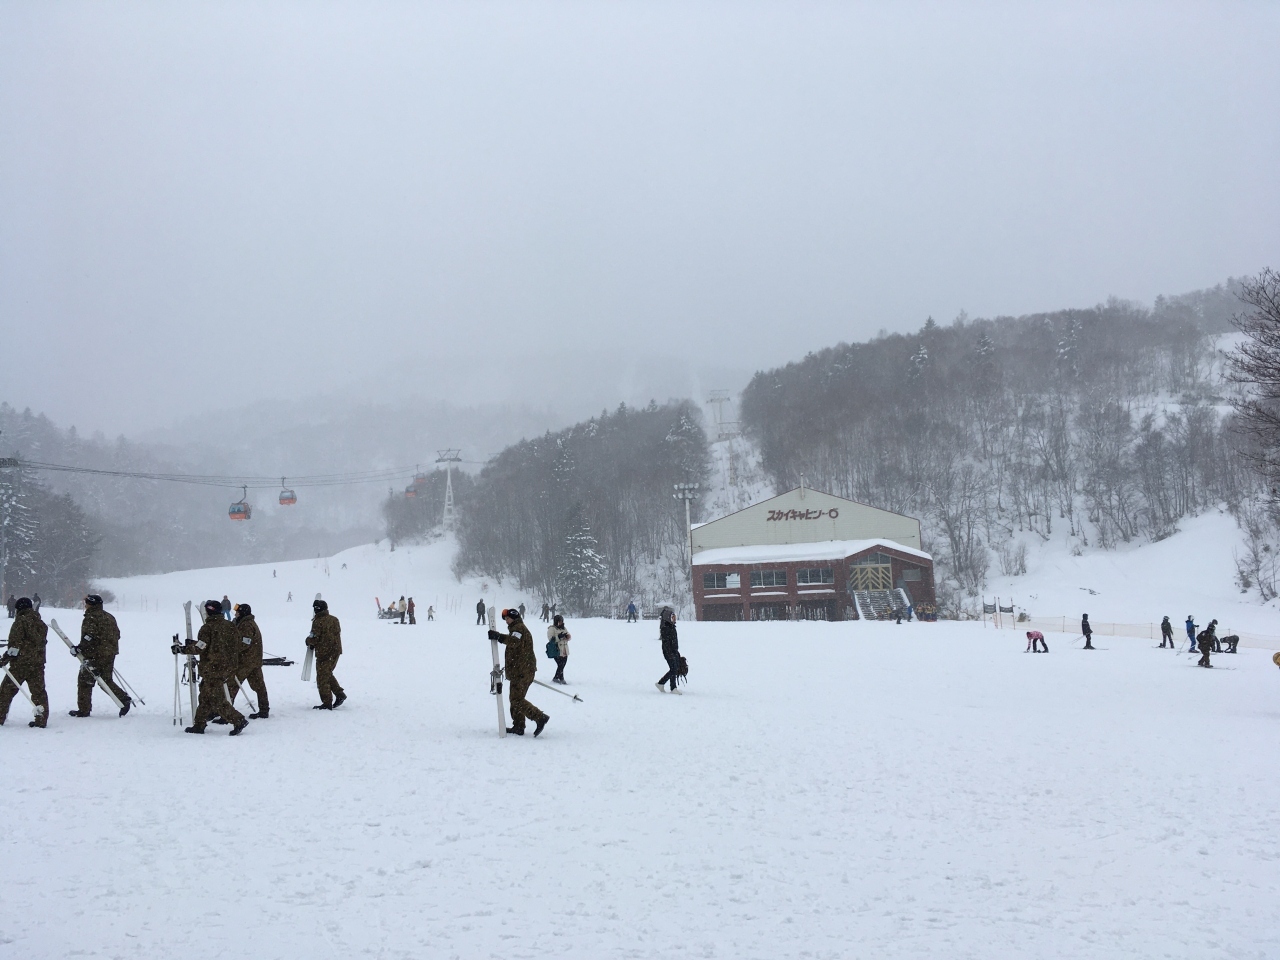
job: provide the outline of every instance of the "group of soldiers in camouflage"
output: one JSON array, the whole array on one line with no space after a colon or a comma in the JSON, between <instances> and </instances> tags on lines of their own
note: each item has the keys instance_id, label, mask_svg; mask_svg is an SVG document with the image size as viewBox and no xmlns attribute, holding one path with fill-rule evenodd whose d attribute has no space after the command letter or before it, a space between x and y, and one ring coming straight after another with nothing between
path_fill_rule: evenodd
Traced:
<instances>
[{"instance_id":1,"label":"group of soldiers in camouflage","mask_svg":"<svg viewBox=\"0 0 1280 960\"><path fill-rule=\"evenodd\" d=\"M269 698L263 675L263 640L249 604L239 603L234 622L222 618L222 601L210 600L205 603L206 618L195 640L188 644L175 644L172 652L198 656L200 665L198 705L192 726L184 728L187 733L203 735L209 722L232 725L231 736L240 735L250 720L269 718ZM332 710L346 701L346 694L334 676L334 668L342 652L339 620L329 613L326 601L317 599L313 605L312 627L305 644L315 652L317 688L322 701L315 709ZM247 718L234 707L234 699L242 684L247 684L258 698L258 709Z\"/></svg>"},{"instance_id":2,"label":"group of soldiers in camouflage","mask_svg":"<svg viewBox=\"0 0 1280 960\"><path fill-rule=\"evenodd\" d=\"M22 597L15 601L15 620L9 632L8 648L0 660L6 674L0 686L0 726L6 721L13 698L18 694L21 684L26 684L35 715L28 727L44 729L48 724L49 706L44 676L48 630L31 598ZM70 716L83 718L91 715L93 689L100 682L109 688L120 704L119 716L124 717L132 707L132 699L115 681L114 664L119 648L120 631L114 617L103 610L103 598L91 593L84 598L85 613L82 621L80 641L70 651L81 659L81 667L77 679L77 709L70 711Z\"/></svg>"},{"instance_id":3,"label":"group of soldiers in camouflage","mask_svg":"<svg viewBox=\"0 0 1280 960\"><path fill-rule=\"evenodd\" d=\"M239 604L234 622L224 619L222 601L210 600L203 605L207 616L194 642L173 645L173 653L199 657L200 677L198 705L192 726L185 728L187 733L204 734L208 722L231 724L233 737L243 731L250 719L266 719L270 711L268 693L263 674L263 639L248 603ZM0 658L4 681L0 683L0 725L4 725L13 698L25 682L35 715L29 727L46 728L50 709L44 680L48 629L31 599L23 597L15 601L15 619L9 633L8 648ZM92 594L84 598L85 610L79 643L71 649L82 664L77 680L77 708L69 715L80 718L91 716L93 687L102 682L122 704L119 714L122 718L132 708L132 699L115 681L114 662L119 650L120 632L115 618L104 610L102 597ZM322 702L315 709L331 710L345 702L347 695L336 679L333 671L342 652L340 624L322 600L316 600L307 646L314 650L317 688ZM257 710L246 718L232 703L242 684L247 684L257 696Z\"/></svg>"}]
</instances>

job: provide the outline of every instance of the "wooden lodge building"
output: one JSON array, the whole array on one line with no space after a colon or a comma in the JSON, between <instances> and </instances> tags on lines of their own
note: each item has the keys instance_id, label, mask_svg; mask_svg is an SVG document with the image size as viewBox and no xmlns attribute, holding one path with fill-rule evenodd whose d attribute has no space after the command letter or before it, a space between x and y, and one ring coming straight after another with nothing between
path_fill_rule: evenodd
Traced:
<instances>
[{"instance_id":1,"label":"wooden lodge building","mask_svg":"<svg viewBox=\"0 0 1280 960\"><path fill-rule=\"evenodd\" d=\"M801 487L713 521L694 526L691 532L693 592L697 620L752 620L797 619L840 620L887 617L896 606L932 607L935 601L932 557L921 549L919 520Z\"/></svg>"}]
</instances>

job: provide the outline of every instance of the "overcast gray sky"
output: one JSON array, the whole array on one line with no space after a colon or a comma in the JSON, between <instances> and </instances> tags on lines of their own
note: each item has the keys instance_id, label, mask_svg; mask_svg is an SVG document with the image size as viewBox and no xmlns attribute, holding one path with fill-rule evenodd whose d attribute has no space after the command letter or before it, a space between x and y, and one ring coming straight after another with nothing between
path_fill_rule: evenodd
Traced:
<instances>
[{"instance_id":1,"label":"overcast gray sky","mask_svg":"<svg viewBox=\"0 0 1280 960\"><path fill-rule=\"evenodd\" d=\"M818 347L956 315L1012 314L1189 290L1280 262L1280 4L1132 4L372 3L0 3L0 326L5 352L0 398L84 427L128 432L250 399L340 390L371 397L390 391L540 397L576 380L609 383L611 357L653 368L662 355L742 371L785 362Z\"/></svg>"}]
</instances>

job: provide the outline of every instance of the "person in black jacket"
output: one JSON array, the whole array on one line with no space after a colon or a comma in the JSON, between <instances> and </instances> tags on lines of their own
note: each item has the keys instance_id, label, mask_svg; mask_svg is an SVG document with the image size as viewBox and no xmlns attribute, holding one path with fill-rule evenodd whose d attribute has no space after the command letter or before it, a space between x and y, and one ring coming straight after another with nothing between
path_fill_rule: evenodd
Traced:
<instances>
[{"instance_id":1,"label":"person in black jacket","mask_svg":"<svg viewBox=\"0 0 1280 960\"><path fill-rule=\"evenodd\" d=\"M1175 648L1172 626L1169 617L1165 616L1161 624L1162 640L1160 647L1164 648L1167 643L1170 648Z\"/></svg>"},{"instance_id":2,"label":"person in black jacket","mask_svg":"<svg viewBox=\"0 0 1280 960\"><path fill-rule=\"evenodd\" d=\"M476 605L477 617L476 625L481 625L485 623L486 615L486 609L484 600L480 599Z\"/></svg>"},{"instance_id":3,"label":"person in black jacket","mask_svg":"<svg viewBox=\"0 0 1280 960\"><path fill-rule=\"evenodd\" d=\"M1082 614L1081 630L1085 640L1084 649L1091 650L1095 649L1091 643L1092 629L1088 619L1088 614Z\"/></svg>"},{"instance_id":4,"label":"person in black jacket","mask_svg":"<svg viewBox=\"0 0 1280 960\"><path fill-rule=\"evenodd\" d=\"M678 639L675 621L675 612L669 607L663 607L660 616L660 633L662 652L669 669L655 685L660 692L664 692L665 686L669 681L671 693L680 693L677 687L677 680L681 673L681 657L678 646Z\"/></svg>"}]
</instances>

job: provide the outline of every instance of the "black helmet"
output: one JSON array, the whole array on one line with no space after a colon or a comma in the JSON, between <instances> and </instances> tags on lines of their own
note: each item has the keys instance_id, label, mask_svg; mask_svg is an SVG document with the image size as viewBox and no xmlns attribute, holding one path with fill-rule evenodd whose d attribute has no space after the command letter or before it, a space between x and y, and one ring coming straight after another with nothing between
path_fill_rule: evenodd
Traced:
<instances>
[{"instance_id":1,"label":"black helmet","mask_svg":"<svg viewBox=\"0 0 1280 960\"><path fill-rule=\"evenodd\" d=\"M205 611L211 615L218 616L222 616L222 608L221 601L215 600L207 600L204 604Z\"/></svg>"},{"instance_id":2,"label":"black helmet","mask_svg":"<svg viewBox=\"0 0 1280 960\"><path fill-rule=\"evenodd\" d=\"M313 603L313 609L317 612L327 611L328 607L327 602L322 599L316 599Z\"/></svg>"},{"instance_id":3,"label":"black helmet","mask_svg":"<svg viewBox=\"0 0 1280 960\"><path fill-rule=\"evenodd\" d=\"M238 606L238 612L237 614L238 618L243 618L252 614L251 606L247 603L240 603Z\"/></svg>"},{"instance_id":4,"label":"black helmet","mask_svg":"<svg viewBox=\"0 0 1280 960\"><path fill-rule=\"evenodd\" d=\"M664 622L673 622L675 618L674 610L668 606L664 606L660 613L660 620Z\"/></svg>"},{"instance_id":5,"label":"black helmet","mask_svg":"<svg viewBox=\"0 0 1280 960\"><path fill-rule=\"evenodd\" d=\"M506 608L501 611L501 616L503 620L512 619L519 619L520 617L518 609L514 608Z\"/></svg>"},{"instance_id":6,"label":"black helmet","mask_svg":"<svg viewBox=\"0 0 1280 960\"><path fill-rule=\"evenodd\" d=\"M15 605L15 609L18 610L32 609L34 607L31 599L27 597L22 597L17 599Z\"/></svg>"},{"instance_id":7,"label":"black helmet","mask_svg":"<svg viewBox=\"0 0 1280 960\"><path fill-rule=\"evenodd\" d=\"M90 594L84 597L84 602L92 606L103 606L103 599L100 595Z\"/></svg>"},{"instance_id":8,"label":"black helmet","mask_svg":"<svg viewBox=\"0 0 1280 960\"><path fill-rule=\"evenodd\" d=\"M559 627L564 627L564 617L560 614L556 614L553 619L553 623Z\"/></svg>"}]
</instances>

